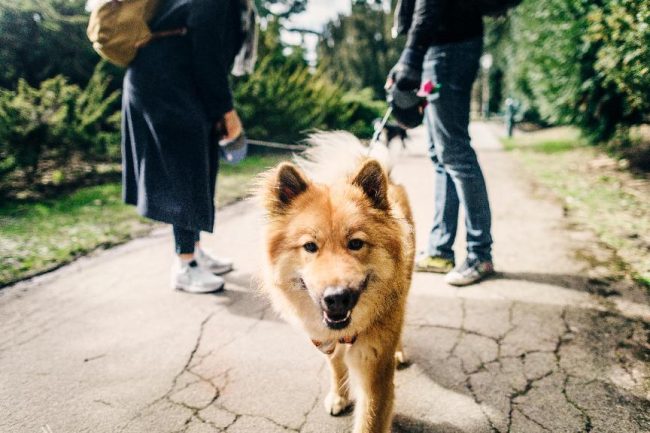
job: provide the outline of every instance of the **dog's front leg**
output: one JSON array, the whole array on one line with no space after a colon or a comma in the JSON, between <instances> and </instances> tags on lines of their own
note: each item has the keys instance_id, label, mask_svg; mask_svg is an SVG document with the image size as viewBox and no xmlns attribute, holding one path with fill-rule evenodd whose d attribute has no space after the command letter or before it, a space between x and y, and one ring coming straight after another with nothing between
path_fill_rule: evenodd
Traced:
<instances>
[{"instance_id":1,"label":"dog's front leg","mask_svg":"<svg viewBox=\"0 0 650 433\"><path fill-rule=\"evenodd\" d=\"M393 344L393 350L386 350L382 353L372 349L364 354L358 353L353 362L355 377L358 383L359 389L355 411L355 418L354 433L389 433L391 426L394 396L394 385L395 353ZM364 356L371 352L371 356Z\"/></svg>"},{"instance_id":2,"label":"dog's front leg","mask_svg":"<svg viewBox=\"0 0 650 433\"><path fill-rule=\"evenodd\" d=\"M345 363L344 358L346 350L346 346L342 344L337 344L335 352L327 357L330 365L331 379L331 389L325 399L325 407L327 412L331 415L335 416L344 412L351 404L349 397L349 390L348 369Z\"/></svg>"}]
</instances>

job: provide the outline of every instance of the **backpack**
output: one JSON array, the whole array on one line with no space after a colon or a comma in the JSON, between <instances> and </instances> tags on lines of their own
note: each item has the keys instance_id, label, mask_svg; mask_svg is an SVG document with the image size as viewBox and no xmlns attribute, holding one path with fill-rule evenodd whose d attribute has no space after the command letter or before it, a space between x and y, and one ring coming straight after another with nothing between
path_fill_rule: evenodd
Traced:
<instances>
[{"instance_id":1,"label":"backpack","mask_svg":"<svg viewBox=\"0 0 650 433\"><path fill-rule=\"evenodd\" d=\"M478 9L482 15L495 17L505 15L509 9L516 7L523 1L521 0L465 0L468 7Z\"/></svg>"},{"instance_id":2,"label":"backpack","mask_svg":"<svg viewBox=\"0 0 650 433\"><path fill-rule=\"evenodd\" d=\"M149 29L148 23L154 15L161 0L102 0L97 2L91 13L87 29L87 35L97 53L110 62L116 65L126 67L135 58L138 49L152 40L155 36Z\"/></svg>"}]
</instances>

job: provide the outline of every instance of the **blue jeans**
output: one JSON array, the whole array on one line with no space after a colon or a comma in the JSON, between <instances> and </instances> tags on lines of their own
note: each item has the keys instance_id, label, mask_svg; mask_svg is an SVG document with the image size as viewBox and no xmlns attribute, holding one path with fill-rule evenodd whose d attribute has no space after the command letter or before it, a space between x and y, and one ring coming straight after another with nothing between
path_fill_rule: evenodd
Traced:
<instances>
[{"instance_id":1,"label":"blue jeans","mask_svg":"<svg viewBox=\"0 0 650 433\"><path fill-rule=\"evenodd\" d=\"M471 91L477 72L482 49L482 37L462 42L431 46L427 52L423 67L423 81L431 80L442 85L439 92L429 97L429 103L425 110L425 122L429 144L429 152L436 170L435 208L433 225L430 235L428 249L429 255L454 259L453 246L457 228L460 204L464 206L466 217L468 259L491 260L491 215L484 178L474 150L471 146L468 132Z\"/></svg>"}]
</instances>

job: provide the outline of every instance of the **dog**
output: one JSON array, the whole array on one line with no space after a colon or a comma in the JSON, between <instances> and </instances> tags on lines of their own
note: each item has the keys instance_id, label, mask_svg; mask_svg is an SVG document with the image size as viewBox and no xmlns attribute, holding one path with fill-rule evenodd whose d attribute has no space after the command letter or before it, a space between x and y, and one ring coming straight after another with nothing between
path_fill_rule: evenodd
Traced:
<instances>
[{"instance_id":1,"label":"dog","mask_svg":"<svg viewBox=\"0 0 650 433\"><path fill-rule=\"evenodd\" d=\"M414 224L406 190L389 179L386 148L377 146L372 151L382 153L376 157L365 156L366 149L351 133L318 133L310 139L311 146L306 155L293 163L285 162L263 175L258 191L266 214L263 230L265 247L262 290L282 317L306 332L313 345L326 355L331 369L331 388L325 400L326 411L333 416L346 412L355 397L354 433L388 433L391 427L396 363L405 362L401 341L407 295L410 287L414 258Z\"/></svg>"},{"instance_id":2,"label":"dog","mask_svg":"<svg viewBox=\"0 0 650 433\"><path fill-rule=\"evenodd\" d=\"M385 146L388 147L394 138L399 138L402 146L402 150L406 150L406 143L405 141L408 137L408 133L406 129L395 123L386 123L382 130L381 136L383 140ZM373 121L373 126L376 130L381 124L382 119L378 118Z\"/></svg>"}]
</instances>

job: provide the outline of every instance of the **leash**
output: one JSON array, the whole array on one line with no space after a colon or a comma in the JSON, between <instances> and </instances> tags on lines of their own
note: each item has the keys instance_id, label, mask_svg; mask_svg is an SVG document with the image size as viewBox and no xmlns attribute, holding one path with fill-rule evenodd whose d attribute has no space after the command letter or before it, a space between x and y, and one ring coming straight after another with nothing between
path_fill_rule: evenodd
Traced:
<instances>
[{"instance_id":1,"label":"leash","mask_svg":"<svg viewBox=\"0 0 650 433\"><path fill-rule=\"evenodd\" d=\"M300 151L306 150L309 146L303 145L294 145L276 142L252 139L247 138L248 144L256 146L285 150ZM380 123L377 124L374 130L372 138L368 147L367 154L369 155L373 147L377 144L379 137L387 122L393 110L391 106L389 106L386 111Z\"/></svg>"},{"instance_id":2,"label":"leash","mask_svg":"<svg viewBox=\"0 0 650 433\"><path fill-rule=\"evenodd\" d=\"M393 110L392 106L389 106L386 111L380 123L376 125L372 138L368 147L367 154L370 155L372 148L377 144L379 137L387 122Z\"/></svg>"},{"instance_id":3,"label":"leash","mask_svg":"<svg viewBox=\"0 0 650 433\"><path fill-rule=\"evenodd\" d=\"M294 145L282 143L267 141L251 139L247 139L248 143L252 145L271 148L287 150L301 151L305 150L309 147L305 145Z\"/></svg>"}]
</instances>

